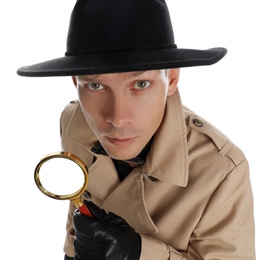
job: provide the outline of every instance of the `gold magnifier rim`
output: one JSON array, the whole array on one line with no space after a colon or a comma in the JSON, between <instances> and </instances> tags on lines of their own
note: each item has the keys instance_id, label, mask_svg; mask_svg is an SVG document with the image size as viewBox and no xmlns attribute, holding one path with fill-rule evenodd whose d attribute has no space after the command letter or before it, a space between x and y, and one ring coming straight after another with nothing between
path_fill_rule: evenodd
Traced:
<instances>
[{"instance_id":1,"label":"gold magnifier rim","mask_svg":"<svg viewBox=\"0 0 279 260\"><path fill-rule=\"evenodd\" d=\"M57 152L49 154L42 158L35 168L34 175L35 182L40 191L49 197L59 200L66 200L68 199L72 201L75 200L80 197L80 196L85 190L87 186L88 182L88 170L85 164L79 157L74 154L68 152L60 151L61 152ZM81 169L84 175L84 182L82 187L74 193L61 195L59 194L55 194L47 190L42 184L39 176L40 170L43 164L49 160L53 159L56 158L61 158L68 159L76 163Z\"/></svg>"}]
</instances>

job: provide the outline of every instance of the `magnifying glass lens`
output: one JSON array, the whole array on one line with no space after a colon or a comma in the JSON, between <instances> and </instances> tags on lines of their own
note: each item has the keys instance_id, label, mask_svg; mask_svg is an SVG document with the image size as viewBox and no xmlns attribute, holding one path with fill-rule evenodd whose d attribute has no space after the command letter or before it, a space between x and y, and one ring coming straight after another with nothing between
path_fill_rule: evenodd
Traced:
<instances>
[{"instance_id":1,"label":"magnifying glass lens","mask_svg":"<svg viewBox=\"0 0 279 260\"><path fill-rule=\"evenodd\" d=\"M64 152L58 152L60 153L55 153L45 156L38 164L35 169L35 174L34 176L37 187L46 195L52 198L62 200L68 199L72 201L79 210L84 214L88 216L92 217L92 215L86 206L81 200L80 195L85 191L88 181L88 171L86 166L81 159L74 155L70 153Z\"/></svg>"},{"instance_id":2,"label":"magnifying glass lens","mask_svg":"<svg viewBox=\"0 0 279 260\"><path fill-rule=\"evenodd\" d=\"M63 158L54 158L52 159L42 165L40 171L40 181L44 188L53 194L64 195L72 194L79 190L83 186L84 182L84 175L81 170L79 166L74 162L70 160Z\"/></svg>"}]
</instances>

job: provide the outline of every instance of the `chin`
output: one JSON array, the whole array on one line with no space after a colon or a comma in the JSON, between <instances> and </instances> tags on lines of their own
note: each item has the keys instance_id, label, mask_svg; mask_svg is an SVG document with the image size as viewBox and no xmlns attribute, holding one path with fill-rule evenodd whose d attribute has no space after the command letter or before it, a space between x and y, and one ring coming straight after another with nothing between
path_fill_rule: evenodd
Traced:
<instances>
[{"instance_id":1,"label":"chin","mask_svg":"<svg viewBox=\"0 0 279 260\"><path fill-rule=\"evenodd\" d=\"M117 151L118 152L114 151L107 151L108 155L112 158L118 160L128 160L137 156L140 152L133 152L135 153L120 151L121 152Z\"/></svg>"},{"instance_id":2,"label":"chin","mask_svg":"<svg viewBox=\"0 0 279 260\"><path fill-rule=\"evenodd\" d=\"M122 160L123 161L131 159L135 157L137 156L135 155L136 156L130 155L132 156L125 155L127 156L122 155L124 156L120 155L110 155L111 158L118 160Z\"/></svg>"}]
</instances>

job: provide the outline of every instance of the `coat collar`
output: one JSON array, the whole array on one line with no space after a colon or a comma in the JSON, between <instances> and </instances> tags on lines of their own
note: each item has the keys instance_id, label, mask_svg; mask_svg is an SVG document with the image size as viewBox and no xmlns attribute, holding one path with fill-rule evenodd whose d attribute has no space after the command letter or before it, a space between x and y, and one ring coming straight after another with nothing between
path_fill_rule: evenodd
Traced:
<instances>
[{"instance_id":1,"label":"coat collar","mask_svg":"<svg viewBox=\"0 0 279 260\"><path fill-rule=\"evenodd\" d=\"M185 121L182 104L178 90L168 98L164 119L155 136L151 150L147 157L146 162L144 165L144 170L147 174L160 180L180 186L185 187L188 181L188 159L187 138Z\"/></svg>"},{"instance_id":2,"label":"coat collar","mask_svg":"<svg viewBox=\"0 0 279 260\"><path fill-rule=\"evenodd\" d=\"M168 97L165 114L162 123L154 137L152 145L143 168L144 173L157 179L180 186L185 187L188 181L188 155L186 129L185 120L182 105L178 89L172 96ZM78 104L68 126L67 132L67 136L77 144L86 148L89 153L87 156L92 157L92 153L90 150L97 139L87 123L82 111L81 106Z\"/></svg>"}]
</instances>

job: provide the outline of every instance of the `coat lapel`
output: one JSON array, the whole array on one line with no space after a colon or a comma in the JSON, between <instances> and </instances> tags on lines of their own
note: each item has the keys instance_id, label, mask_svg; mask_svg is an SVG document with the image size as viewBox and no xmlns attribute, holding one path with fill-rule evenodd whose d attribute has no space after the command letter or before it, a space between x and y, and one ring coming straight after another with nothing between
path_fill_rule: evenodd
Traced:
<instances>
[{"instance_id":1,"label":"coat lapel","mask_svg":"<svg viewBox=\"0 0 279 260\"><path fill-rule=\"evenodd\" d=\"M114 190L120 183L118 175L114 167L112 160L107 156L102 155L98 155L97 160L90 166L89 171L89 178L88 189L90 186L90 193L100 201L102 202L106 200L107 198Z\"/></svg>"},{"instance_id":2,"label":"coat lapel","mask_svg":"<svg viewBox=\"0 0 279 260\"><path fill-rule=\"evenodd\" d=\"M146 207L144 196L144 182L140 173L136 169L130 173L122 183L118 185L116 189L110 194L104 202L102 206L105 210L113 212L118 215L125 219L130 225L140 233L143 234L157 233L158 231L150 216Z\"/></svg>"}]
</instances>

